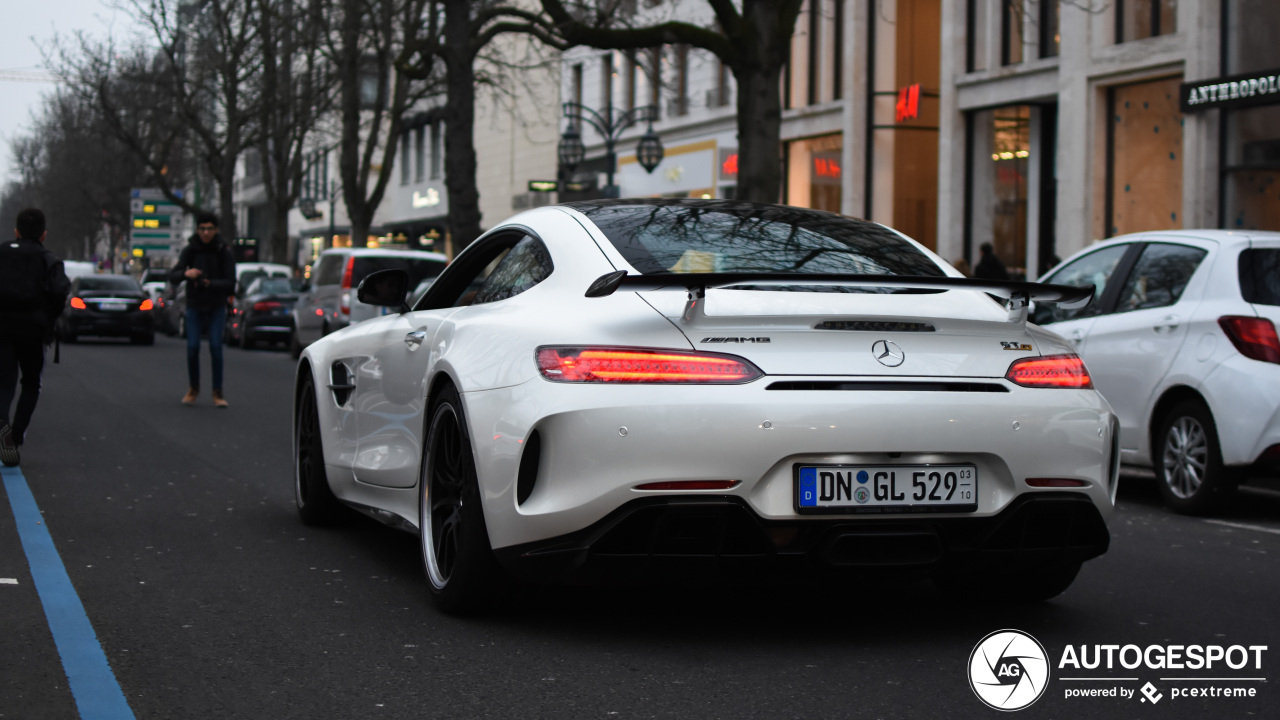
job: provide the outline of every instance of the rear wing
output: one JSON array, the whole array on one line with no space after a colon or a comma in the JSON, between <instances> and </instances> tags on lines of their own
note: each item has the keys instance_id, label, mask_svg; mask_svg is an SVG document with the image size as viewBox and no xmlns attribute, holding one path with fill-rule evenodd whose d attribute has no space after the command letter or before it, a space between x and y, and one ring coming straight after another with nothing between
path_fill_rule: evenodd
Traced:
<instances>
[{"instance_id":1,"label":"rear wing","mask_svg":"<svg viewBox=\"0 0 1280 720\"><path fill-rule=\"evenodd\" d=\"M1027 282L945 277L848 274L752 273L685 273L630 275L624 269L598 277L585 292L586 297L606 297L618 291L685 291L689 294L684 314L685 322L691 322L697 314L701 314L701 305L707 289L741 285L774 286L825 286L872 287L936 290L967 290L984 292L1006 300L1010 322L1025 322L1029 302L1057 304L1066 309L1085 307L1094 297L1095 285L1073 286Z\"/></svg>"}]
</instances>

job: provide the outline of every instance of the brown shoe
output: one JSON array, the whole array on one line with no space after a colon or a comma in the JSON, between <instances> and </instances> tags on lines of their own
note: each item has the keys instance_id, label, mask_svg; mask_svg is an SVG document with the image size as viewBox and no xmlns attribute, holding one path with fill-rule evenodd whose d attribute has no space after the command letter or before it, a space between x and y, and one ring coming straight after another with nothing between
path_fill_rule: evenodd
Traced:
<instances>
[{"instance_id":1,"label":"brown shoe","mask_svg":"<svg viewBox=\"0 0 1280 720\"><path fill-rule=\"evenodd\" d=\"M198 396L198 389L195 387L189 387L188 390L182 400L182 404L190 406L195 404Z\"/></svg>"},{"instance_id":2,"label":"brown shoe","mask_svg":"<svg viewBox=\"0 0 1280 720\"><path fill-rule=\"evenodd\" d=\"M212 394L214 406L217 408L228 408L229 406L221 391L215 390Z\"/></svg>"}]
</instances>

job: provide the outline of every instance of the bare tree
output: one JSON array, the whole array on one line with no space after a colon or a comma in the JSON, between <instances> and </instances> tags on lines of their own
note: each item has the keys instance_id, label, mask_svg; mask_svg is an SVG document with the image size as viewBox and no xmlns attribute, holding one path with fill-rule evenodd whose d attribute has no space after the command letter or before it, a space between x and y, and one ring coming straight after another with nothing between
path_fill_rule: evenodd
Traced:
<instances>
[{"instance_id":1,"label":"bare tree","mask_svg":"<svg viewBox=\"0 0 1280 720\"><path fill-rule=\"evenodd\" d=\"M429 0L339 0L326 13L325 53L336 69L340 125L339 166L343 198L351 223L351 242L354 247L366 247L374 216L391 178L405 111L433 91L431 83L397 70L411 65L427 30Z\"/></svg>"},{"instance_id":2,"label":"bare tree","mask_svg":"<svg viewBox=\"0 0 1280 720\"><path fill-rule=\"evenodd\" d=\"M761 202L777 202L780 196L782 177L779 155L781 144L781 81L802 0L741 0L741 11L733 0L707 0L717 21L717 27L703 27L682 21L668 21L646 26L626 26L632 14L623 12L628 3L617 0L599 0L567 3L563 0L540 0L560 35L570 44L606 49L635 50L671 43L682 43L714 53L733 73L737 86L737 113L739 148L738 199Z\"/></svg>"},{"instance_id":3,"label":"bare tree","mask_svg":"<svg viewBox=\"0 0 1280 720\"><path fill-rule=\"evenodd\" d=\"M272 219L266 258L276 262L286 261L288 247L288 215L302 193L302 170L307 148L319 121L333 106L329 85L331 67L319 53L322 36L324 0L257 0L262 68L255 123L261 131L258 135L258 153L261 159L264 184Z\"/></svg>"},{"instance_id":4,"label":"bare tree","mask_svg":"<svg viewBox=\"0 0 1280 720\"><path fill-rule=\"evenodd\" d=\"M261 70L258 3L235 0L130 0L127 10L145 25L150 38L120 55L112 42L96 42L79 33L75 48L58 47L56 58L45 58L54 73L83 96L93 98L124 146L144 161L166 196L191 213L210 206L217 207L224 236L235 237L234 189L236 164L242 152L257 142L254 118L256 98L248 94ZM195 196L183 195L167 171L174 152L186 149L195 154L217 189L217 203L207 202L199 173L195 177ZM132 104L139 94L149 94L151 102L160 105L141 135L129 120L138 109Z\"/></svg>"},{"instance_id":5,"label":"bare tree","mask_svg":"<svg viewBox=\"0 0 1280 720\"><path fill-rule=\"evenodd\" d=\"M108 231L113 256L127 240L130 216L129 191L148 175L144 164L124 151L94 104L64 90L44 99L41 113L30 135L17 138L11 143L13 154L20 168L20 179L8 187L0 204L6 209L5 217L11 220L17 208L31 206L42 207L49 219L50 231L47 245L63 258L82 258L103 229Z\"/></svg>"},{"instance_id":6,"label":"bare tree","mask_svg":"<svg viewBox=\"0 0 1280 720\"><path fill-rule=\"evenodd\" d=\"M504 0L435 0L430 8L432 15L431 32L421 46L415 65L405 69L408 74L425 77L436 59L442 60L445 68L447 100L445 110L445 180L449 201L448 229L455 247L465 247L481 234L481 216L477 183L477 157L474 140L477 87L501 81L497 78L483 77L477 70L477 61L495 39L504 34L521 34L531 36L552 47L563 49L568 47L543 15Z\"/></svg>"}]
</instances>

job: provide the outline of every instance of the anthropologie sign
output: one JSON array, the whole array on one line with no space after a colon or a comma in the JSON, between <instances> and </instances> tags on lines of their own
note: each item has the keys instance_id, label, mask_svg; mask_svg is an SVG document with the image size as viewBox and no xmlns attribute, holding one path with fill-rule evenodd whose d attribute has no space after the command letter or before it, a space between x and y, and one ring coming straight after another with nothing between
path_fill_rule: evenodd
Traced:
<instances>
[{"instance_id":1,"label":"anthropologie sign","mask_svg":"<svg viewBox=\"0 0 1280 720\"><path fill-rule=\"evenodd\" d=\"M1180 87L1180 103L1183 114L1211 109L1232 109L1280 103L1280 69L1277 69L1184 83Z\"/></svg>"}]
</instances>

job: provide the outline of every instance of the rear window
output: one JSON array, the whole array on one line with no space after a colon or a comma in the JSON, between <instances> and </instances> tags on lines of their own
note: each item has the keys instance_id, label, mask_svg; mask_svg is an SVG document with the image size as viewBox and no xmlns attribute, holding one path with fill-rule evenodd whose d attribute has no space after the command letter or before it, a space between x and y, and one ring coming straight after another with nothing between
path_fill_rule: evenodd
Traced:
<instances>
[{"instance_id":1,"label":"rear window","mask_svg":"<svg viewBox=\"0 0 1280 720\"><path fill-rule=\"evenodd\" d=\"M141 292L140 286L134 278L122 276L95 276L93 277L83 277L79 279L79 289L83 291L99 291L103 290L118 291L130 291Z\"/></svg>"},{"instance_id":2,"label":"rear window","mask_svg":"<svg viewBox=\"0 0 1280 720\"><path fill-rule=\"evenodd\" d=\"M735 202L699 201L606 201L569 204L593 221L626 260L643 274L686 273L830 273L942 277L946 274L925 254L897 234L880 225L820 211L780 206L757 206Z\"/></svg>"},{"instance_id":3,"label":"rear window","mask_svg":"<svg viewBox=\"0 0 1280 720\"><path fill-rule=\"evenodd\" d=\"M373 272L386 269L403 269L409 273L409 282L408 287L415 287L424 280L438 276L445 266L445 262L437 260L395 256L362 256L356 258L353 269L352 286L357 286L364 277Z\"/></svg>"},{"instance_id":4,"label":"rear window","mask_svg":"<svg viewBox=\"0 0 1280 720\"><path fill-rule=\"evenodd\" d=\"M1249 249L1242 252L1239 258L1239 278L1243 299L1248 303L1276 306L1280 306L1280 249L1268 248Z\"/></svg>"}]
</instances>

